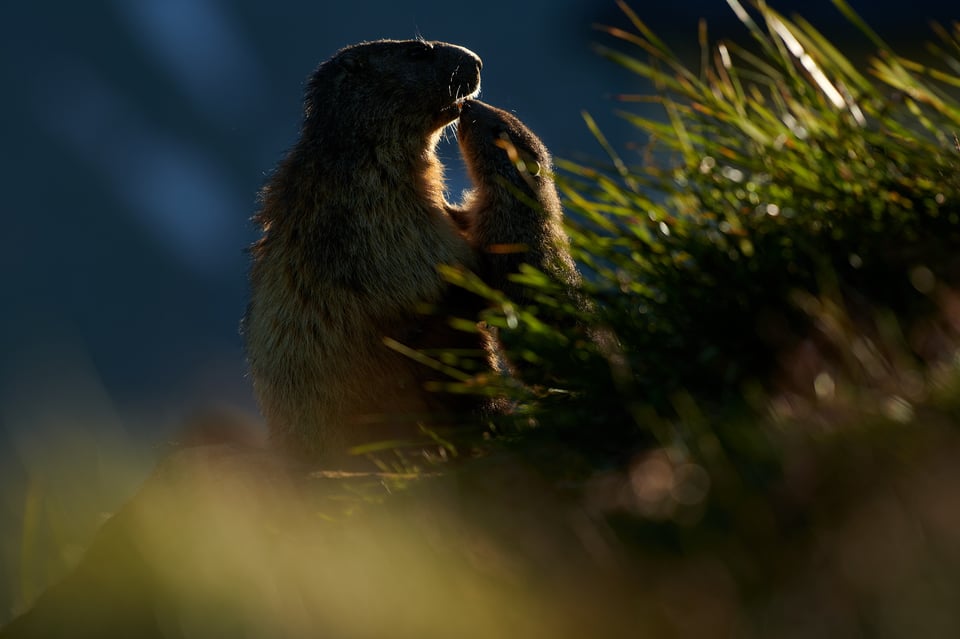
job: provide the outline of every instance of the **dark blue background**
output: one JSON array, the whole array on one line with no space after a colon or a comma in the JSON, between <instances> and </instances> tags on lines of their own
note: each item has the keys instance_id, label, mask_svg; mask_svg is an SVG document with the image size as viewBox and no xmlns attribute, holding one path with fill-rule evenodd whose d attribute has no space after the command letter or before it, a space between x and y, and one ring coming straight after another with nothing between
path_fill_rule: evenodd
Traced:
<instances>
[{"instance_id":1,"label":"dark blue background","mask_svg":"<svg viewBox=\"0 0 960 639\"><path fill-rule=\"evenodd\" d=\"M254 412L237 329L246 300L246 246L252 239L256 191L297 133L302 82L316 64L342 46L365 39L423 37L463 44L484 58L482 99L512 110L538 132L557 156L574 159L603 158L579 114L590 110L621 152L636 137L614 115L613 93L649 91L634 78L591 53L591 42L612 42L591 24L626 24L613 1L560 0L304 2L235 0L124 0L89 2L39 0L6 4L0 11L0 213L3 221L0 272L0 425L13 432L105 413L137 430L162 434L193 408L220 401ZM697 21L706 16L713 34L745 37L724 0L676 0L663 3L631 3L659 34L695 55ZM957 17L945 1L888 2L852 2L886 38L913 50L928 36L927 20ZM785 11L797 9L834 38L845 39L855 35L827 0L771 3ZM455 150L447 148L453 194L464 187Z\"/></svg>"}]
</instances>

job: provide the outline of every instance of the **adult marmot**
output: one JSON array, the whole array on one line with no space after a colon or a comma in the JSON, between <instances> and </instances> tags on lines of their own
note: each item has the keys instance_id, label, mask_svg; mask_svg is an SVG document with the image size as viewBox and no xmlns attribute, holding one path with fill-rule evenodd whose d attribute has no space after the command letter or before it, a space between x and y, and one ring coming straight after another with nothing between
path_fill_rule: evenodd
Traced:
<instances>
[{"instance_id":1,"label":"adult marmot","mask_svg":"<svg viewBox=\"0 0 960 639\"><path fill-rule=\"evenodd\" d=\"M479 90L481 61L471 50L449 44L416 40L371 42L347 47L319 66L308 82L300 138L263 188L257 220L263 235L252 247L251 298L243 329L254 388L274 442L287 452L308 460L365 441L388 439L414 432L417 418L448 407L439 396L421 388L432 371L383 345L386 337L418 349L423 345L480 348L479 337L448 330L449 342L423 327L423 308L442 303L447 287L437 268L440 264L474 266L472 249L449 214L443 194L442 169L434 150L443 128L458 118L460 103Z\"/></svg>"}]
</instances>

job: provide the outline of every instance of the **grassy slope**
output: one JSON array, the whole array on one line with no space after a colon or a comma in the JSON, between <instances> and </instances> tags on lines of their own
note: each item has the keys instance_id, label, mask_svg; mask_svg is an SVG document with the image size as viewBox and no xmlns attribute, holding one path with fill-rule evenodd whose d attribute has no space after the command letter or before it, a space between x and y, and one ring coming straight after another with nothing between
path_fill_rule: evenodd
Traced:
<instances>
[{"instance_id":1,"label":"grassy slope","mask_svg":"<svg viewBox=\"0 0 960 639\"><path fill-rule=\"evenodd\" d=\"M945 637L960 630L960 619L950 603L960 591L960 523L955 505L958 410L960 285L960 106L951 95L960 84L960 27L936 28L930 50L943 64L933 69L899 57L840 0L834 2L879 50L868 71L857 68L802 18L788 19L759 1L748 7L728 1L753 35L752 44L709 43L703 30L704 67L691 71L624 5L636 30L609 32L628 46L600 51L655 84L655 96L624 96L624 101L651 101L663 105L667 122L625 114L650 141L639 166L620 159L599 133L612 158L607 169L560 163L578 261L587 266L589 313L565 312L591 328L579 334L539 324L537 318L563 316L564 303L533 273L527 280L542 289L541 305L492 318L518 344L517 353L553 372L534 402L532 433L525 413L517 446L546 475L579 481L581 501L602 513L602 519L653 580L677 589L655 601L685 611L701 595L744 628L766 636L788 633L792 622L801 634L907 636L918 631ZM728 589L719 594L697 583L705 575ZM689 637L680 613L666 627Z\"/></svg>"},{"instance_id":2,"label":"grassy slope","mask_svg":"<svg viewBox=\"0 0 960 639\"><path fill-rule=\"evenodd\" d=\"M960 109L945 90L960 85L960 32L937 33L945 71L918 68L875 41L879 53L869 74L857 69L803 20L787 20L760 3L749 10L730 0L755 37L751 46L705 44L705 68L688 71L633 13L635 32L611 32L628 46L604 54L654 82L659 93L642 98L664 105L667 123L629 116L652 142L639 167L615 157L606 169L563 164L562 188L573 217L570 230L589 283L575 304L535 272L523 278L538 293L535 307L518 307L493 291L489 323L500 326L515 359L535 364L526 389L493 378L459 383L482 392L506 392L523 401L516 415L494 424L494 438L449 443L463 461L426 472L398 456L395 467L412 473L366 477L314 476L292 488L268 460L233 451L189 452L167 461L107 530L83 566L10 636L44 636L68 624L78 637L122 624L187 636L276 636L278 626L293 635L406 636L955 636L960 633L959 471L960 375L956 358L960 320L957 254L960 190L957 168ZM118 596L127 614L113 616L105 599Z\"/></svg>"}]
</instances>

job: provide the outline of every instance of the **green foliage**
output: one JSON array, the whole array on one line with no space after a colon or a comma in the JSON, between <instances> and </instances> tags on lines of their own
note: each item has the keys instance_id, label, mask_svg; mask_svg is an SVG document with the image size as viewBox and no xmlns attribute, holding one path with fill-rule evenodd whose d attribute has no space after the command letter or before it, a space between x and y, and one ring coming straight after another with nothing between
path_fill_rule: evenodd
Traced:
<instances>
[{"instance_id":1,"label":"green foliage","mask_svg":"<svg viewBox=\"0 0 960 639\"><path fill-rule=\"evenodd\" d=\"M946 276L957 237L959 176L956 170L958 110L956 103L919 74L924 70L883 48L873 70L886 87L862 75L806 21L791 22L760 2L756 5L765 30L737 3L731 3L754 35L760 54L728 42L713 48L713 62L694 75L633 16L639 34L612 32L651 55L650 63L607 49L603 54L650 79L661 92L649 98L663 105L669 124L623 114L651 138L650 158L663 148L675 167L652 162L632 169L616 158L613 177L567 164L576 177L566 187L572 209L593 224L582 225L577 235L583 252L591 253L607 304L624 320L619 335L634 348L644 388L667 372L669 385L677 388L726 386L770 374L770 355L809 333L803 310L788 302L797 290L815 295L859 293L873 305L904 313L931 309L909 275L924 266L938 280ZM595 252L601 237L607 245L599 260ZM956 47L956 37L943 36Z\"/></svg>"},{"instance_id":2,"label":"green foliage","mask_svg":"<svg viewBox=\"0 0 960 639\"><path fill-rule=\"evenodd\" d=\"M563 410L602 424L631 420L640 432L652 430L639 415L645 410L676 417L676 395L687 393L717 410L757 406L756 393L798 389L780 384L796 364L791 355L812 339L822 355L849 369L865 366L841 339L862 334L870 348L886 348L884 331L908 331L942 311L949 286L955 281L960 223L960 174L957 168L960 107L948 90L959 85L960 31L937 30L945 70L928 68L897 56L840 0L835 4L879 46L869 74L864 74L808 22L784 17L760 1L749 10L735 0L729 2L755 40L751 48L733 43L710 44L702 28L703 68L693 72L625 5L636 31L607 30L633 49L625 52L601 46L601 54L651 82L658 92L651 96L623 96L624 102L658 103L664 108L664 120L622 113L649 142L638 165L621 158L587 115L587 122L613 160L607 168L559 162L576 257L585 272L588 312L564 303L548 282L525 273L522 280L540 292L537 308L509 310L490 322L516 325L502 333L524 349L518 356L552 372L555 394L570 400ZM897 344L912 367L944 355L911 345ZM557 326L590 326L575 337Z\"/></svg>"},{"instance_id":3,"label":"green foliage","mask_svg":"<svg viewBox=\"0 0 960 639\"><path fill-rule=\"evenodd\" d=\"M580 303L573 303L549 281L528 271L520 279L537 292L537 303L522 309L495 293L488 323L499 327L509 356L541 372L520 371L528 385L512 425L520 434L510 444L550 476L578 481L580 499L601 513L619 542L636 553L654 581L681 569L720 571L732 581L741 614L768 614L781 597L826 598L837 588L853 588L847 613L867 635L882 628L898 637L892 617L914 615L933 634L957 627L957 618L932 614L946 601L926 588L921 573L956 593L960 567L941 553L940 541L906 550L871 548L869 562L900 562L902 581L871 589L868 566L812 574L808 565L823 553L841 558L872 535L911 526L928 527L926 507L943 508L946 488L921 496L921 475L949 484L940 450L957 451L957 410L960 249L960 105L951 92L960 86L960 25L933 29L940 43L929 46L943 68L928 67L895 54L842 0L833 3L878 49L866 73L802 18L788 19L759 0L747 6L727 0L752 36L752 44L710 43L702 27L703 67L692 71L625 5L634 30L607 29L627 50L599 47L600 54L653 84L654 95L622 95L623 102L662 105L664 119L621 113L648 142L637 162L621 156L588 115L584 118L611 159L605 167L558 162L575 255L585 274ZM866 512L880 501L898 512L868 532ZM697 588L688 580L681 589L695 601ZM955 544L959 529L938 532Z\"/></svg>"}]
</instances>

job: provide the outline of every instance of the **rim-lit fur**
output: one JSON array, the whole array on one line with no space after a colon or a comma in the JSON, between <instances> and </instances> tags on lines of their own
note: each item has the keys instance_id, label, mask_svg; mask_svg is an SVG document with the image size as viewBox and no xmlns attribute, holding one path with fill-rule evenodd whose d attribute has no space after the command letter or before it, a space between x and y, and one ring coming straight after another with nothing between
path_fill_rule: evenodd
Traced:
<instances>
[{"instance_id":1,"label":"rim-lit fur","mask_svg":"<svg viewBox=\"0 0 960 639\"><path fill-rule=\"evenodd\" d=\"M442 170L434 150L441 130L458 116L458 102L479 90L480 59L469 50L448 44L416 40L369 42L345 48L319 66L308 83L301 136L261 192L262 205L255 218L263 235L252 247L251 298L244 329L252 381L273 440L287 451L309 459L357 443L416 432L415 419L437 408L438 397L423 390L426 369L383 345L384 336L415 347L442 338L423 325L423 307L444 302L446 287L436 268L440 264L475 266L471 246L446 212Z\"/></svg>"},{"instance_id":2,"label":"rim-lit fur","mask_svg":"<svg viewBox=\"0 0 960 639\"><path fill-rule=\"evenodd\" d=\"M470 175L475 186L466 196L464 206L470 240L478 256L480 274L487 282L496 283L514 299L523 301L527 295L526 288L509 281L508 276L518 271L520 264L527 263L567 285L579 283L579 275L569 252L569 241L562 228L562 209L553 177L552 162L548 151L538 137L512 114L476 100L469 100L464 104L458 126L459 143Z\"/></svg>"}]
</instances>

